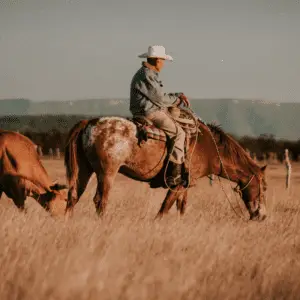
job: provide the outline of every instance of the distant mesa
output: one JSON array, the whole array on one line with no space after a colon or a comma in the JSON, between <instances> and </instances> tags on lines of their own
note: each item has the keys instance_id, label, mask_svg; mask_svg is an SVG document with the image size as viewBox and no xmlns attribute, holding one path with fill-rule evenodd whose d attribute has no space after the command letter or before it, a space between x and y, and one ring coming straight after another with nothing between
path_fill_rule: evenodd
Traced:
<instances>
[{"instance_id":1,"label":"distant mesa","mask_svg":"<svg viewBox=\"0 0 300 300\"><path fill-rule=\"evenodd\" d=\"M28 112L31 105L31 101L27 99L4 99L0 100L0 115L26 115Z\"/></svg>"}]
</instances>

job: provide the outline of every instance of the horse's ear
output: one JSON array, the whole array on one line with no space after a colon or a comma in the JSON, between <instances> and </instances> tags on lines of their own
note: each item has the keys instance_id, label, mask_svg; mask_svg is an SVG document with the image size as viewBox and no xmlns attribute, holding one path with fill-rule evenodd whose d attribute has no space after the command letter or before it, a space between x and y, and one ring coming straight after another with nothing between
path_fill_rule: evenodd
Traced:
<instances>
[{"instance_id":1,"label":"horse's ear","mask_svg":"<svg viewBox=\"0 0 300 300\"><path fill-rule=\"evenodd\" d=\"M261 171L263 171L263 173L266 169L267 168L267 164L261 167Z\"/></svg>"}]
</instances>

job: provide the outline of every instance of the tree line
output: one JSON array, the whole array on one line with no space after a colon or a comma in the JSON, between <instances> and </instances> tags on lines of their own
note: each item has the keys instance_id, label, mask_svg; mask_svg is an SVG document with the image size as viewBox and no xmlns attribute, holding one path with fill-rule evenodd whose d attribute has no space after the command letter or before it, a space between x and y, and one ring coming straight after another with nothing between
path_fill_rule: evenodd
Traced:
<instances>
[{"instance_id":1,"label":"tree line","mask_svg":"<svg viewBox=\"0 0 300 300\"><path fill-rule=\"evenodd\" d=\"M80 120L90 118L94 116L64 115L55 116L47 115L43 115L41 116L5 116L0 118L0 128L19 132L30 138L36 145L40 146L44 154L48 154L50 149L54 150L58 148L63 154L68 133L72 126ZM252 156L255 155L258 160L266 158L268 159L271 154L272 153L276 155L278 160L283 161L285 149L289 149L290 157L291 160L296 161L300 160L300 139L296 141L282 140L276 139L275 135L266 134L262 134L257 137L251 137L247 136L239 137L232 135L242 146L245 149L249 150Z\"/></svg>"},{"instance_id":2,"label":"tree line","mask_svg":"<svg viewBox=\"0 0 300 300\"><path fill-rule=\"evenodd\" d=\"M262 135L256 138L247 136L239 138L235 137L235 138L241 145L245 149L250 151L252 158L254 154L258 160L269 159L271 154L276 154L277 160L282 161L284 160L285 149L289 149L290 157L291 161L300 161L300 140L296 141L292 141L276 140L274 136L266 135ZM63 154L68 133L66 132L61 132L56 129L54 129L47 132L35 132L27 130L21 134L23 134L31 139L36 145L40 146L44 154L49 154L50 149L54 150L58 148Z\"/></svg>"}]
</instances>

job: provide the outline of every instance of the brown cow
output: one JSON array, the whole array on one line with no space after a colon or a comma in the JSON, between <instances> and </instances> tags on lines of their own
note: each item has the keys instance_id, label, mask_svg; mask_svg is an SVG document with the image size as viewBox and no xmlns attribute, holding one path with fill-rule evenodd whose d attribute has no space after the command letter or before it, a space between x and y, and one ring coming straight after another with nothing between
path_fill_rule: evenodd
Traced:
<instances>
[{"instance_id":1,"label":"brown cow","mask_svg":"<svg viewBox=\"0 0 300 300\"><path fill-rule=\"evenodd\" d=\"M16 203L15 204L19 209L23 211L25 207L24 204L27 196L34 198L45 209L51 213L54 214L56 204L61 204L65 205L67 198L67 186L52 182L40 160L34 144L30 139L20 133L4 130L0 130L0 199L3 192Z\"/></svg>"}]
</instances>

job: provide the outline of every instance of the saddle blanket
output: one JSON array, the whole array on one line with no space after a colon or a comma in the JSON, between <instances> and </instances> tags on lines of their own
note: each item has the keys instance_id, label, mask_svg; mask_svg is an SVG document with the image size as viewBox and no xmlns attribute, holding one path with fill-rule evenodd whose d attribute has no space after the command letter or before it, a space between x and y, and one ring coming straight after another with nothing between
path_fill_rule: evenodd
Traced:
<instances>
[{"instance_id":1,"label":"saddle blanket","mask_svg":"<svg viewBox=\"0 0 300 300\"><path fill-rule=\"evenodd\" d=\"M148 138L162 141L166 142L167 141L167 137L166 133L162 130L152 125L144 125L139 129L140 133L145 140L149 139Z\"/></svg>"},{"instance_id":2,"label":"saddle blanket","mask_svg":"<svg viewBox=\"0 0 300 300\"><path fill-rule=\"evenodd\" d=\"M138 129L139 133L139 137L140 135L142 139L146 140L150 138L151 139L153 139L166 142L167 141L167 137L166 133L162 130L153 125L142 125L141 127L140 125ZM195 135L195 133L188 130L184 130L186 134L186 138L188 139Z\"/></svg>"}]
</instances>

